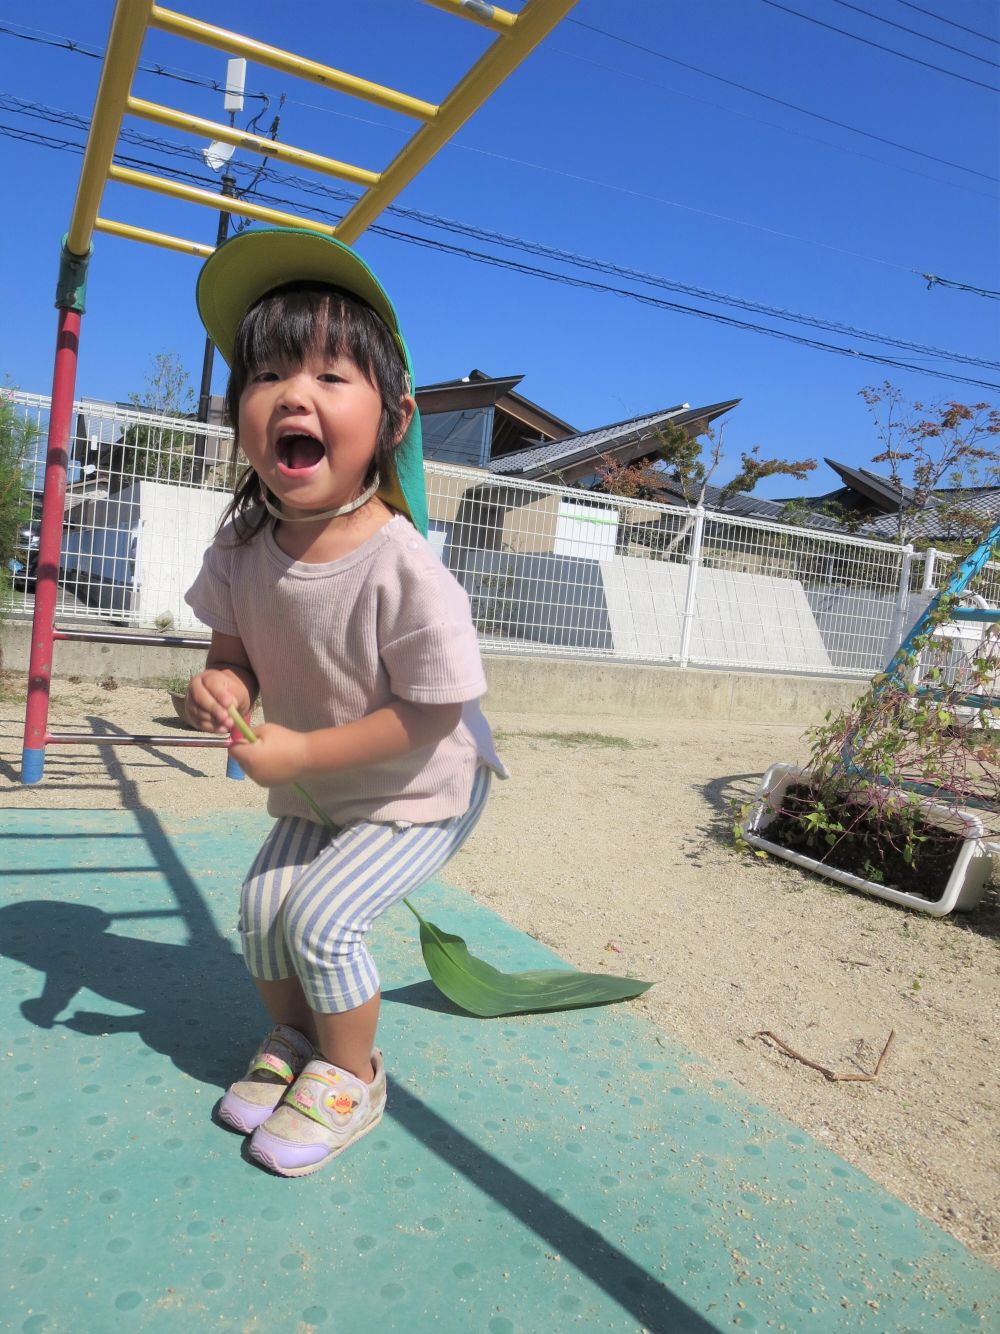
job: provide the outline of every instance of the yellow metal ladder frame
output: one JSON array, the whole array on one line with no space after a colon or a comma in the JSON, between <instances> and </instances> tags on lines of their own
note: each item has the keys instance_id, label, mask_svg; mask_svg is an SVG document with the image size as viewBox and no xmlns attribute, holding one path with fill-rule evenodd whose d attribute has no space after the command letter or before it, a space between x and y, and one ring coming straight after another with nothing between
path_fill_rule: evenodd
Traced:
<instances>
[{"instance_id":1,"label":"yellow metal ladder frame","mask_svg":"<svg viewBox=\"0 0 1000 1334\"><path fill-rule=\"evenodd\" d=\"M243 150L363 186L364 192L335 227L240 199L240 214L276 225L309 227L351 245L572 8L577 0L529 0L517 14L478 0L427 0L423 2L497 33L494 42L439 105L162 7L151 0L116 0L69 228L63 243L56 302L59 311L29 667L21 779L26 784L42 780L46 744L109 743L108 735L49 732L48 713L54 640L73 638L109 642L120 637L111 632L57 631L55 616L73 398L88 266L94 230L205 258L215 247L98 215L108 180L226 212L233 211L233 196L115 165L114 156L124 116L131 115L166 127L233 144ZM146 34L151 28L185 38L415 118L421 125L385 169L376 171L272 140L134 96L132 86ZM114 737L114 744L225 745L216 739L178 741L175 737ZM190 642L167 636L144 636L142 640L170 645Z\"/></svg>"},{"instance_id":2,"label":"yellow metal ladder frame","mask_svg":"<svg viewBox=\"0 0 1000 1334\"><path fill-rule=\"evenodd\" d=\"M184 185L156 175L115 166L113 159L123 117L129 115L234 145L243 150L364 186L364 192L335 227L242 200L239 211L249 217L283 226L307 226L351 245L573 7L577 0L530 0L517 15L477 0L423 0L430 5L494 30L498 37L440 104L435 104L165 8L148 0L117 0L66 245L72 256L88 256L94 229L207 258L213 247L98 216L105 183L111 180L219 210L231 211L232 198L211 190ZM150 28L177 35L415 118L422 123L395 158L382 171L373 171L132 96L131 89L145 35Z\"/></svg>"}]
</instances>

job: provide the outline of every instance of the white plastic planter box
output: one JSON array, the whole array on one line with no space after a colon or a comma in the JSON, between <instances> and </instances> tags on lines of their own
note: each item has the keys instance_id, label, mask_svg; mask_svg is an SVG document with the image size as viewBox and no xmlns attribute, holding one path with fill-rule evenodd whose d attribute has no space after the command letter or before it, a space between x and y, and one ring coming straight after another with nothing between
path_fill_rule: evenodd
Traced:
<instances>
[{"instance_id":1,"label":"white plastic planter box","mask_svg":"<svg viewBox=\"0 0 1000 1334\"><path fill-rule=\"evenodd\" d=\"M943 916L954 910L972 910L980 901L993 870L991 851L985 841L982 821L971 811L953 811L928 800L924 801L924 815L928 822L962 834L963 840L950 877L941 897L936 901L870 881L768 840L765 834L783 804L784 795L789 785L809 781L809 772L788 763L778 763L769 768L756 795L755 804L744 826L744 837L751 846L850 887L935 916Z\"/></svg>"}]
</instances>

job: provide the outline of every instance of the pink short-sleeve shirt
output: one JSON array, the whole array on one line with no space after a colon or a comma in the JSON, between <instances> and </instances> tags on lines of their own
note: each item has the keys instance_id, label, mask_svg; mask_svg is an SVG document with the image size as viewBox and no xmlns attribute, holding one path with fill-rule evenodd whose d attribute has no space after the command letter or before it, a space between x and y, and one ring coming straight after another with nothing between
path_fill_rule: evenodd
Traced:
<instances>
[{"instance_id":1,"label":"pink short-sleeve shirt","mask_svg":"<svg viewBox=\"0 0 1000 1334\"><path fill-rule=\"evenodd\" d=\"M507 776L477 702L487 687L467 594L407 520L397 515L352 553L328 564L301 563L281 552L269 524L249 544L239 545L229 524L205 553L203 567L185 598L201 621L216 631L241 638L257 678L265 719L302 732L355 721L396 699L422 704L464 703L460 725L440 742L388 761L308 780L309 794L338 826L360 821L428 823L465 813L476 767L483 762L503 777ZM269 814L315 816L290 786L269 789Z\"/></svg>"}]
</instances>

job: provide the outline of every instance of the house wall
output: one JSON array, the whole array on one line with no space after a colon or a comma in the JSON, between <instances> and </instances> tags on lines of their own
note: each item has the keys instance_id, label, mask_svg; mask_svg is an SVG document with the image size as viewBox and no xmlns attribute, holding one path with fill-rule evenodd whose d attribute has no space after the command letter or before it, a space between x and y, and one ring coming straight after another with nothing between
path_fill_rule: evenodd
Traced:
<instances>
[{"instance_id":1,"label":"house wall","mask_svg":"<svg viewBox=\"0 0 1000 1334\"><path fill-rule=\"evenodd\" d=\"M537 552L550 553L554 549L557 519L561 497L557 494L543 494L530 503L519 505L504 514L502 526L502 541L504 549L519 553Z\"/></svg>"}]
</instances>

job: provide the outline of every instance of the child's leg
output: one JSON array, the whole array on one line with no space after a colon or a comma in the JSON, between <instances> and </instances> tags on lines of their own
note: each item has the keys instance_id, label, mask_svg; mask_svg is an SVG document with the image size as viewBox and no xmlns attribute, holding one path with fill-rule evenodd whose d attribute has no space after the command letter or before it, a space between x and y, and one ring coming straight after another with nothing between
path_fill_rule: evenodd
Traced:
<instances>
[{"instance_id":1,"label":"child's leg","mask_svg":"<svg viewBox=\"0 0 1000 1334\"><path fill-rule=\"evenodd\" d=\"M258 853L242 886L239 926L245 962L269 1013L276 1021L300 1028L297 1018L307 1025L311 1022L300 984L286 948L282 911L284 901L293 884L308 868L330 840L330 831L312 821L291 817L281 817L276 822Z\"/></svg>"},{"instance_id":2,"label":"child's leg","mask_svg":"<svg viewBox=\"0 0 1000 1334\"><path fill-rule=\"evenodd\" d=\"M375 919L438 872L469 836L482 813L489 790L490 771L478 769L469 808L462 816L428 825L357 824L337 834L287 894L284 911L288 949L314 1017L318 1048L329 1062L367 1082L372 1078L371 1055L378 1018L380 981L364 938Z\"/></svg>"},{"instance_id":3,"label":"child's leg","mask_svg":"<svg viewBox=\"0 0 1000 1334\"><path fill-rule=\"evenodd\" d=\"M372 998L351 1010L338 1013L310 1012L315 1029L314 1044L330 1063L355 1074L367 1084L374 1078L374 1069L371 1062L380 1010L381 994L379 990ZM330 1055L336 1052L336 1058Z\"/></svg>"},{"instance_id":4,"label":"child's leg","mask_svg":"<svg viewBox=\"0 0 1000 1334\"><path fill-rule=\"evenodd\" d=\"M477 772L469 810L461 817L425 826L358 825L339 833L288 893L284 906L288 946L313 1014L323 1058L309 1061L272 1115L254 1130L247 1150L253 1159L283 1176L299 1176L318 1170L379 1124L386 1103L386 1079L381 1053L373 1050L380 998L378 976L364 943L364 934L378 915L432 876L463 843L480 816L489 790L489 771Z\"/></svg>"},{"instance_id":5,"label":"child's leg","mask_svg":"<svg viewBox=\"0 0 1000 1334\"><path fill-rule=\"evenodd\" d=\"M269 1015L275 1024L286 1025L304 1034L314 1046L317 1042L313 1013L308 1004L300 981L296 975L292 977L274 981L258 978L251 978Z\"/></svg>"},{"instance_id":6,"label":"child's leg","mask_svg":"<svg viewBox=\"0 0 1000 1334\"><path fill-rule=\"evenodd\" d=\"M288 959L280 916L282 901L292 882L328 839L328 833L309 821L279 820L258 854L244 884L241 899L240 927L246 961L251 975L276 1027L264 1038L250 1062L245 1074L228 1088L218 1107L219 1119L232 1128L249 1134L271 1114L286 1090L313 1055L316 1028L299 981Z\"/></svg>"}]
</instances>

